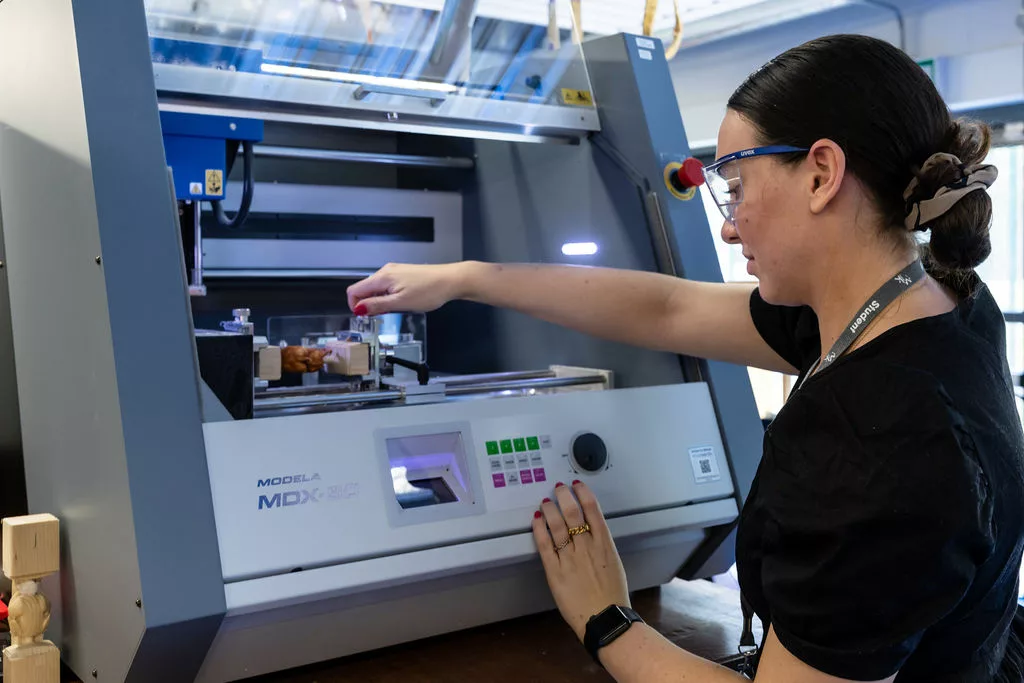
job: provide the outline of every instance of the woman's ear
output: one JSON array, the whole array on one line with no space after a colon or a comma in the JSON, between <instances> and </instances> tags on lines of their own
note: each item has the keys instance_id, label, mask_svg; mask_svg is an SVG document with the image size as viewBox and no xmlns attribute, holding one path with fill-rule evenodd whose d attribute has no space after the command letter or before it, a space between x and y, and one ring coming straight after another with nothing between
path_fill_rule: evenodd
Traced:
<instances>
[{"instance_id":1,"label":"woman's ear","mask_svg":"<svg viewBox=\"0 0 1024 683\"><path fill-rule=\"evenodd\" d=\"M837 195L842 185L846 170L846 159L845 154L840 146L831 140L823 139L815 143L808 153L806 161L808 174L808 189L810 202L809 207L812 213L817 214L822 213Z\"/></svg>"}]
</instances>

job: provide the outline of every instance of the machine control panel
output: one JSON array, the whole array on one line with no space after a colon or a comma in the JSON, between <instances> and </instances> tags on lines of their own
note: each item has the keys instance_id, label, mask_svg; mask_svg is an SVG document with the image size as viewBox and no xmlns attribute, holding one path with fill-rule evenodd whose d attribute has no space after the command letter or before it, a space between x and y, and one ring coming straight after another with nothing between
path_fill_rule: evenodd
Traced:
<instances>
[{"instance_id":1,"label":"machine control panel","mask_svg":"<svg viewBox=\"0 0 1024 683\"><path fill-rule=\"evenodd\" d=\"M551 436L514 436L510 438L486 441L485 448L488 459L492 487L500 489L516 486L544 483L548 480L541 448L551 449Z\"/></svg>"},{"instance_id":2,"label":"machine control panel","mask_svg":"<svg viewBox=\"0 0 1024 683\"><path fill-rule=\"evenodd\" d=\"M568 393L209 423L204 426L223 571L226 581L290 571L295 567L323 566L528 532L534 512L544 497L553 497L555 483L582 479L599 497L603 510L614 516L641 510L659 510L732 496L733 486L707 385L691 384ZM267 552L266 537L274 538L274 552Z\"/></svg>"},{"instance_id":3,"label":"machine control panel","mask_svg":"<svg viewBox=\"0 0 1024 683\"><path fill-rule=\"evenodd\" d=\"M567 477L570 473L581 474L596 474L607 470L610 465L609 449L602 437L590 431L583 431L570 438L564 438L565 449L554 449L551 435L517 436L488 440L483 444L488 464L485 471L490 473L491 488L500 489L547 482L553 466Z\"/></svg>"}]
</instances>

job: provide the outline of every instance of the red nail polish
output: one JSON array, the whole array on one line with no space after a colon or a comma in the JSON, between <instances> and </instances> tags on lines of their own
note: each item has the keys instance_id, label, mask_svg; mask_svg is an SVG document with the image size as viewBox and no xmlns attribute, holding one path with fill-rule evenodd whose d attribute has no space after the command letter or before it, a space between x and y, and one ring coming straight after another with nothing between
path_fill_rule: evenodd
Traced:
<instances>
[{"instance_id":1,"label":"red nail polish","mask_svg":"<svg viewBox=\"0 0 1024 683\"><path fill-rule=\"evenodd\" d=\"M563 486L565 485L561 482L557 482L555 486L555 488L558 488Z\"/></svg>"},{"instance_id":2,"label":"red nail polish","mask_svg":"<svg viewBox=\"0 0 1024 683\"><path fill-rule=\"evenodd\" d=\"M582 483L581 481L577 479L578 480L573 480L572 484L575 485Z\"/></svg>"},{"instance_id":3,"label":"red nail polish","mask_svg":"<svg viewBox=\"0 0 1024 683\"><path fill-rule=\"evenodd\" d=\"M542 515L543 514L539 511L535 511L534 513L534 517L535 519L539 519Z\"/></svg>"},{"instance_id":4,"label":"red nail polish","mask_svg":"<svg viewBox=\"0 0 1024 683\"><path fill-rule=\"evenodd\" d=\"M547 503L551 502L551 499L545 497L542 501L542 503Z\"/></svg>"},{"instance_id":5,"label":"red nail polish","mask_svg":"<svg viewBox=\"0 0 1024 683\"><path fill-rule=\"evenodd\" d=\"M359 303L361 304L357 304L353 310L353 313L357 316L365 316L367 313L367 308L365 304Z\"/></svg>"}]
</instances>

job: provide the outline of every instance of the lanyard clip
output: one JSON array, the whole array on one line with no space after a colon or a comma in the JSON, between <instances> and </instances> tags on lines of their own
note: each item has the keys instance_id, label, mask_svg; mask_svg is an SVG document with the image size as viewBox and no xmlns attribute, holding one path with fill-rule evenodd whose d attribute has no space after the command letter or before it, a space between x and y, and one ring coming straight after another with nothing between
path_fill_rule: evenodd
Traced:
<instances>
[{"instance_id":1,"label":"lanyard clip","mask_svg":"<svg viewBox=\"0 0 1024 683\"><path fill-rule=\"evenodd\" d=\"M740 641L738 648L738 653L744 659L739 672L752 680L755 674L755 667L753 662L758 652L759 648L756 643L753 631L753 621L754 611L741 593L741 607L743 614L743 624Z\"/></svg>"}]
</instances>

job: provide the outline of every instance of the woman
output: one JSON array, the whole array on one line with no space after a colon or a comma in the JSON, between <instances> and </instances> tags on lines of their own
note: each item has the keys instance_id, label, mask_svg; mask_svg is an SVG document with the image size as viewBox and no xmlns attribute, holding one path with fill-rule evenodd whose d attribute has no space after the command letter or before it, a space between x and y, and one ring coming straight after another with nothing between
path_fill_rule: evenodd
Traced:
<instances>
[{"instance_id":1,"label":"woman","mask_svg":"<svg viewBox=\"0 0 1024 683\"><path fill-rule=\"evenodd\" d=\"M766 626L755 680L812 683L841 680L957 682L1021 681L1023 617L1014 618L1024 530L1024 445L1005 355L1004 324L994 299L972 270L989 255L990 186L996 169L982 164L990 144L987 128L953 120L929 78L905 54L880 40L835 35L790 50L751 75L731 98L718 138L719 161L704 171L725 218L722 239L741 247L759 287L690 282L654 274L586 268L494 265L388 266L348 291L356 312L429 311L457 297L514 309L598 336L799 375L796 391L765 434L763 459L739 520L736 553L742 593ZM556 501L542 501L532 528L558 608L583 641L591 617L630 603L623 571L595 497L584 483L555 487ZM642 623L626 623L620 635L593 652L618 681L729 681L743 678L675 647ZM656 325L665 332L653 340L642 333ZM920 246L914 235L930 230L930 243Z\"/></svg>"}]
</instances>

